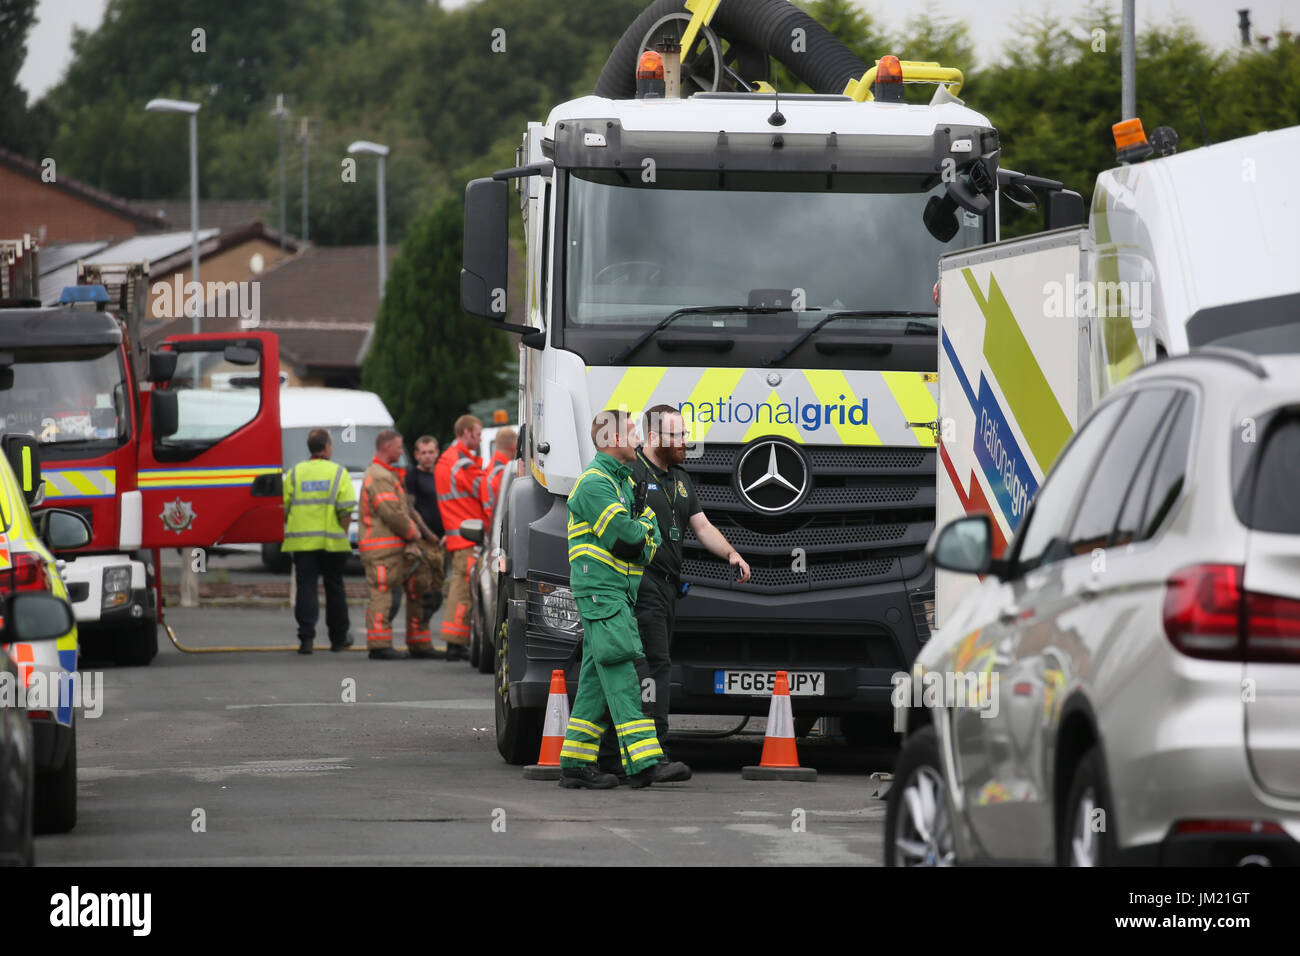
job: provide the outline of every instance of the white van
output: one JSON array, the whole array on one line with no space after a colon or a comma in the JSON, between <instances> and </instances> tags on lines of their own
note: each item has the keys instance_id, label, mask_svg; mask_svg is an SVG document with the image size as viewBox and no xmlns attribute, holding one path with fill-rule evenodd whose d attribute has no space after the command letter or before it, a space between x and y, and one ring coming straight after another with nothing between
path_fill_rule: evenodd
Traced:
<instances>
[{"instance_id":1,"label":"white van","mask_svg":"<svg viewBox=\"0 0 1300 956\"><path fill-rule=\"evenodd\" d=\"M359 494L364 472L375 454L375 438L379 431L394 428L394 419L376 393L349 389L316 387L284 387L280 393L283 465L286 472L296 463L308 459L307 436L313 428L327 428L332 438L332 460L346 467ZM289 560L282 554L279 542L261 545L264 564L271 570L282 572L289 570ZM358 536L358 514L354 511L348 534L355 550Z\"/></svg>"}]
</instances>

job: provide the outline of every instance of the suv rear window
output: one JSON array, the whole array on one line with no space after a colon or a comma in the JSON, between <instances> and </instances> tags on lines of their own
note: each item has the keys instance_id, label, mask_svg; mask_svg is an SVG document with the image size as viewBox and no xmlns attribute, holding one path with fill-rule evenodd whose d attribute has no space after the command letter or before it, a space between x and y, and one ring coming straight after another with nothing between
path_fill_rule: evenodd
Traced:
<instances>
[{"instance_id":1,"label":"suv rear window","mask_svg":"<svg viewBox=\"0 0 1300 956\"><path fill-rule=\"evenodd\" d=\"M1248 528L1259 531L1288 534L1300 534L1300 497L1296 493L1296 481L1300 471L1300 415L1292 409L1255 420L1259 442L1258 446L1244 440L1239 428L1233 432L1233 458L1236 494L1234 503L1238 517Z\"/></svg>"}]
</instances>

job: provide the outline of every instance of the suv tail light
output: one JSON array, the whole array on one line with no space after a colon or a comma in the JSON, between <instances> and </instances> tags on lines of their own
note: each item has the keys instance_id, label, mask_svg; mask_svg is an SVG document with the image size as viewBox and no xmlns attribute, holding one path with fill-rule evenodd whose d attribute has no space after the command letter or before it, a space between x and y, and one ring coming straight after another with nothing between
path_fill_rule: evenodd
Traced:
<instances>
[{"instance_id":1,"label":"suv tail light","mask_svg":"<svg viewBox=\"0 0 1300 956\"><path fill-rule=\"evenodd\" d=\"M1178 821L1175 827L1176 834L1181 835L1216 833L1226 834L1284 835L1286 831L1276 822L1244 819L1192 819Z\"/></svg>"},{"instance_id":2,"label":"suv tail light","mask_svg":"<svg viewBox=\"0 0 1300 956\"><path fill-rule=\"evenodd\" d=\"M1189 656L1208 659L1273 663L1300 663L1300 600L1246 591L1242 588L1244 569L1239 565L1202 564L1180 569L1167 580L1163 612L1164 629L1175 649Z\"/></svg>"},{"instance_id":3,"label":"suv tail light","mask_svg":"<svg viewBox=\"0 0 1300 956\"><path fill-rule=\"evenodd\" d=\"M19 552L12 555L12 575L0 573L0 592L11 587L18 591L49 591L49 580L45 565L40 555L30 552Z\"/></svg>"}]
</instances>

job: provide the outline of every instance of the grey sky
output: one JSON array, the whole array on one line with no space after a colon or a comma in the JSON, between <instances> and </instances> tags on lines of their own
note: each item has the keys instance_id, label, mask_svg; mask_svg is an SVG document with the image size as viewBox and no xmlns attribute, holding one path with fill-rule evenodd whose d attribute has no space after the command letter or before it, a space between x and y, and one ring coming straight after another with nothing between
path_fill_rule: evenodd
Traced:
<instances>
[{"instance_id":1,"label":"grey sky","mask_svg":"<svg viewBox=\"0 0 1300 956\"><path fill-rule=\"evenodd\" d=\"M886 3L881 0L858 0L857 5L867 10L890 31L899 31L910 16L928 11L967 21L973 35L980 65L998 59L1005 44L1015 36L1015 25L1025 16L1042 10L1066 17L1085 8L1084 0L936 0ZM1300 0L1137 0L1138 26L1169 23L1176 15L1188 20L1204 41L1220 51L1238 44L1237 8L1250 8L1255 35L1275 35L1278 28L1300 30ZM92 30L100 24L108 0L40 0L37 13L38 21L28 38L28 55L18 79L33 101L58 82L71 59L71 37L73 24ZM448 10L463 6L474 0L442 0ZM1119 10L1119 0L1111 0L1112 9Z\"/></svg>"}]
</instances>

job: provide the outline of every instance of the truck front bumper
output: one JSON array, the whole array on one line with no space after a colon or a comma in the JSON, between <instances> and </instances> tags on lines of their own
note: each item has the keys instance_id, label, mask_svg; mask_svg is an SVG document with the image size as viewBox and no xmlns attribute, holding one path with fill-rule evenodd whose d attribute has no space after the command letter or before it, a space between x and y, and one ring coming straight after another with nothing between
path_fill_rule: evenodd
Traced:
<instances>
[{"instance_id":1,"label":"truck front bumper","mask_svg":"<svg viewBox=\"0 0 1300 956\"><path fill-rule=\"evenodd\" d=\"M144 562L125 554L81 556L65 560L62 576L69 593L69 598L79 629L116 629L147 618L156 619L156 610ZM104 571L116 567L128 567L130 571L130 589L125 600L111 607L104 607Z\"/></svg>"},{"instance_id":2,"label":"truck front bumper","mask_svg":"<svg viewBox=\"0 0 1300 956\"><path fill-rule=\"evenodd\" d=\"M893 679L898 672L907 672L929 633L922 606L934 591L931 573L918 578L859 587L773 595L696 586L678 603L671 649L671 712L693 714L766 715L770 705L769 694L728 694L718 676L727 671L796 671L825 675L821 694L791 697L794 714L813 716L892 712ZM529 624L523 602L510 602L510 699L512 706L531 708L546 705L552 669L563 670L571 694L576 688L581 650L578 642L541 631Z\"/></svg>"}]
</instances>

